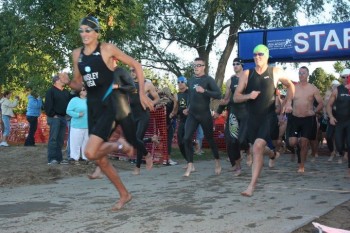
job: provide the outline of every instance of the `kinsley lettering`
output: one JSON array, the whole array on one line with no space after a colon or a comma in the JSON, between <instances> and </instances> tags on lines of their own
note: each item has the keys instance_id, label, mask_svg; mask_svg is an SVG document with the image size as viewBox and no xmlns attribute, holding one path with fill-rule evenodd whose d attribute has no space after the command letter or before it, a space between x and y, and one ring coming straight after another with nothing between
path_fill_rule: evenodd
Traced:
<instances>
[{"instance_id":1,"label":"kinsley lettering","mask_svg":"<svg viewBox=\"0 0 350 233\"><path fill-rule=\"evenodd\" d=\"M83 77L83 78L85 82L88 87L96 86L95 79L98 79L98 72L92 72L94 73L85 74Z\"/></svg>"}]
</instances>

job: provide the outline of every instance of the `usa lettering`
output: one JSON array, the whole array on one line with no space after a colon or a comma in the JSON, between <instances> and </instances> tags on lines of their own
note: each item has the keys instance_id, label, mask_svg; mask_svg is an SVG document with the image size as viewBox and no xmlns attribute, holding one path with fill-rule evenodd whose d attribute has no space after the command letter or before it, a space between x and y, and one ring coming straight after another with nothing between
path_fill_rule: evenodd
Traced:
<instances>
[{"instance_id":1,"label":"usa lettering","mask_svg":"<svg viewBox=\"0 0 350 233\"><path fill-rule=\"evenodd\" d=\"M339 50L346 49L350 49L350 28L344 28L342 37L338 35L336 30L322 31L315 31L307 33L303 32L298 33L294 35L295 44L294 48L297 53L307 53L310 49L310 44L314 43L314 47L316 52L324 51L328 51L331 47L335 47Z\"/></svg>"}]
</instances>

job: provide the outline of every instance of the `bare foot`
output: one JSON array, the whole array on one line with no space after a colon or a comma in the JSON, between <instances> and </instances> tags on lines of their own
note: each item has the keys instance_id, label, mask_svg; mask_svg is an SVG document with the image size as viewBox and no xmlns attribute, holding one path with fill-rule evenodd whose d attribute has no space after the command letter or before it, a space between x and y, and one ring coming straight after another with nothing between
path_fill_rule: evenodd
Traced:
<instances>
[{"instance_id":1,"label":"bare foot","mask_svg":"<svg viewBox=\"0 0 350 233\"><path fill-rule=\"evenodd\" d=\"M122 147L121 152L126 154L127 155L129 156L127 157L132 157L134 154L134 150L133 148L125 139L121 138L117 140L119 141L118 142L121 146L122 144Z\"/></svg>"},{"instance_id":2,"label":"bare foot","mask_svg":"<svg viewBox=\"0 0 350 233\"><path fill-rule=\"evenodd\" d=\"M95 170L92 174L88 174L88 178L91 179L102 179L103 177L103 175L101 169L98 167L97 166Z\"/></svg>"},{"instance_id":3,"label":"bare foot","mask_svg":"<svg viewBox=\"0 0 350 233\"><path fill-rule=\"evenodd\" d=\"M275 159L269 159L269 168L273 168L275 165Z\"/></svg>"},{"instance_id":4,"label":"bare foot","mask_svg":"<svg viewBox=\"0 0 350 233\"><path fill-rule=\"evenodd\" d=\"M134 175L140 175L140 168L136 167L135 167L133 172L131 173Z\"/></svg>"},{"instance_id":5,"label":"bare foot","mask_svg":"<svg viewBox=\"0 0 350 233\"><path fill-rule=\"evenodd\" d=\"M247 197L251 197L253 195L254 189L253 187L249 186L248 187L244 192L241 192L241 195Z\"/></svg>"},{"instance_id":6,"label":"bare foot","mask_svg":"<svg viewBox=\"0 0 350 233\"><path fill-rule=\"evenodd\" d=\"M159 139L160 138L156 135L153 135L151 139L152 141L153 142L158 145L160 144Z\"/></svg>"},{"instance_id":7,"label":"bare foot","mask_svg":"<svg viewBox=\"0 0 350 233\"><path fill-rule=\"evenodd\" d=\"M153 158L151 154L149 153L145 156L146 164L146 168L147 170L151 170L153 166Z\"/></svg>"},{"instance_id":8,"label":"bare foot","mask_svg":"<svg viewBox=\"0 0 350 233\"><path fill-rule=\"evenodd\" d=\"M192 167L191 172L195 172L196 171L194 165L192 163ZM188 168L188 165L185 166L181 168L186 169Z\"/></svg>"},{"instance_id":9,"label":"bare foot","mask_svg":"<svg viewBox=\"0 0 350 233\"><path fill-rule=\"evenodd\" d=\"M300 173L304 173L304 168L299 167L298 171L296 172Z\"/></svg>"},{"instance_id":10,"label":"bare foot","mask_svg":"<svg viewBox=\"0 0 350 233\"><path fill-rule=\"evenodd\" d=\"M118 202L115 204L113 206L111 210L113 211L117 211L121 209L125 206L125 204L131 201L132 197L130 193L128 193L128 195L124 198L120 198Z\"/></svg>"},{"instance_id":11,"label":"bare foot","mask_svg":"<svg viewBox=\"0 0 350 233\"><path fill-rule=\"evenodd\" d=\"M193 168L194 170L193 163L188 163L187 168L183 176L186 177L187 177L191 174L192 170Z\"/></svg>"},{"instance_id":12,"label":"bare foot","mask_svg":"<svg viewBox=\"0 0 350 233\"><path fill-rule=\"evenodd\" d=\"M222 168L220 164L220 160L216 159L215 162L215 173L216 175L220 175L222 170Z\"/></svg>"}]
</instances>

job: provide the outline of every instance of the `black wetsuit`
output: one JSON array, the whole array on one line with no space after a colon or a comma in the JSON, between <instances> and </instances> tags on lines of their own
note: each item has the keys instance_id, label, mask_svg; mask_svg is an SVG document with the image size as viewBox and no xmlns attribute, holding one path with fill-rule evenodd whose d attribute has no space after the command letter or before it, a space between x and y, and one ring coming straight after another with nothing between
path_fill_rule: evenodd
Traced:
<instances>
[{"instance_id":1,"label":"black wetsuit","mask_svg":"<svg viewBox=\"0 0 350 233\"><path fill-rule=\"evenodd\" d=\"M136 88L133 80L129 73L124 70L124 69L117 67L114 72L114 84L118 84L119 88L113 90L111 85L109 91L105 96L104 99L108 98L111 93L112 105L115 109L115 116L116 124L120 124L125 138L133 147L137 149L137 155L141 157L148 154L148 152L142 140L138 139L136 135L136 128L129 102L129 93L135 92Z\"/></svg>"},{"instance_id":2,"label":"black wetsuit","mask_svg":"<svg viewBox=\"0 0 350 233\"><path fill-rule=\"evenodd\" d=\"M130 100L130 105L136 127L136 135L137 139L142 141L144 137L148 127L150 117L150 113L148 109L144 110L143 106L142 106L139 94L139 86L138 82L135 82L136 91L129 94ZM138 153L137 152L136 167L140 168L142 160L142 156L146 154Z\"/></svg>"},{"instance_id":3,"label":"black wetsuit","mask_svg":"<svg viewBox=\"0 0 350 233\"><path fill-rule=\"evenodd\" d=\"M350 93L348 89L343 85L340 85L337 87L338 93L337 97L334 103L335 105L335 116L334 116L337 121L335 127L335 143L337 151L343 155L344 147L344 139L347 147L348 157L350 154L350 99ZM350 159L348 159L348 166L350 169Z\"/></svg>"},{"instance_id":4,"label":"black wetsuit","mask_svg":"<svg viewBox=\"0 0 350 233\"><path fill-rule=\"evenodd\" d=\"M238 85L239 78L236 76L231 76L231 83L230 87L229 87L232 93L228 105L224 106L225 105L220 105L217 111L220 115L226 106L228 110L228 114L226 122L225 131L225 137L227 152L231 165L234 166L236 160L240 159L240 151L243 149L248 149L248 143L243 141L246 137L247 129L246 122L248 114L247 112L246 103L235 103L233 100L233 95Z\"/></svg>"},{"instance_id":5,"label":"black wetsuit","mask_svg":"<svg viewBox=\"0 0 350 233\"><path fill-rule=\"evenodd\" d=\"M187 160L186 153L185 154L184 140L183 140L185 132L185 125L187 117L187 116L183 114L183 109L184 111L187 107L188 97L188 90L187 90L183 92L178 92L177 97L178 95L178 109L177 116L178 114L179 123L177 131L177 139L179 148L181 153L186 160Z\"/></svg>"},{"instance_id":6,"label":"black wetsuit","mask_svg":"<svg viewBox=\"0 0 350 233\"><path fill-rule=\"evenodd\" d=\"M244 93L250 93L253 91L260 91L260 93L256 99L247 101L248 119L247 123L248 125L248 139L250 143L254 143L257 138L264 139L267 143L271 140L278 140L278 121L277 116L275 112L275 97L276 89L274 85L273 76L273 67L269 67L260 75L253 69L249 70L248 82Z\"/></svg>"},{"instance_id":7,"label":"black wetsuit","mask_svg":"<svg viewBox=\"0 0 350 233\"><path fill-rule=\"evenodd\" d=\"M221 93L219 88L212 77L205 75L200 77L195 77L191 78L188 82L189 92L189 104L188 102L189 113L186 120L185 127L184 144L185 142L185 151L187 158L187 162L193 163L193 151L192 138L194 133L197 129L200 123L203 129L204 135L207 140L215 158L215 159L219 159L218 149L213 137L213 121L210 109L210 98L221 99ZM196 91L196 86L200 86L205 89L205 93L200 93Z\"/></svg>"}]
</instances>

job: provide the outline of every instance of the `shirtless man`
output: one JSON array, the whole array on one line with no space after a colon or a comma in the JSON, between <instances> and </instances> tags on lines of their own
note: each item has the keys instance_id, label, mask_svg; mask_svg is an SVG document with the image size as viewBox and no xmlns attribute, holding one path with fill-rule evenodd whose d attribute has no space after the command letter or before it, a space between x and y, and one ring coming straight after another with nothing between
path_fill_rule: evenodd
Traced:
<instances>
[{"instance_id":1,"label":"shirtless man","mask_svg":"<svg viewBox=\"0 0 350 233\"><path fill-rule=\"evenodd\" d=\"M294 95L294 85L287 77L281 68L268 66L269 50L265 45L260 44L255 47L253 51L253 56L256 67L250 70L245 70L239 80L238 86L235 91L234 96L234 101L238 103L247 101L248 115L248 141L254 145L252 150L253 156L252 176L250 184L245 191L240 194L249 197L253 195L263 164L263 159L264 151L268 141L273 140L278 138L278 132L273 132L278 123L277 116L275 112L275 96L278 80L288 89L288 94L281 112L292 112L291 102Z\"/></svg>"},{"instance_id":2,"label":"shirtless man","mask_svg":"<svg viewBox=\"0 0 350 233\"><path fill-rule=\"evenodd\" d=\"M295 95L293 99L293 108L292 115L288 119L288 124L290 125L288 134L289 136L289 145L293 147L298 145L298 137L300 137L299 143L300 151L300 161L298 171L299 173L303 173L306 169L304 167L309 145L310 141L316 139L317 130L317 126L316 113L321 112L323 108L323 100L317 87L312 84L308 83L309 71L307 67L304 66L299 69L299 83L295 85ZM315 99L318 104L315 110L313 105Z\"/></svg>"}]
</instances>

